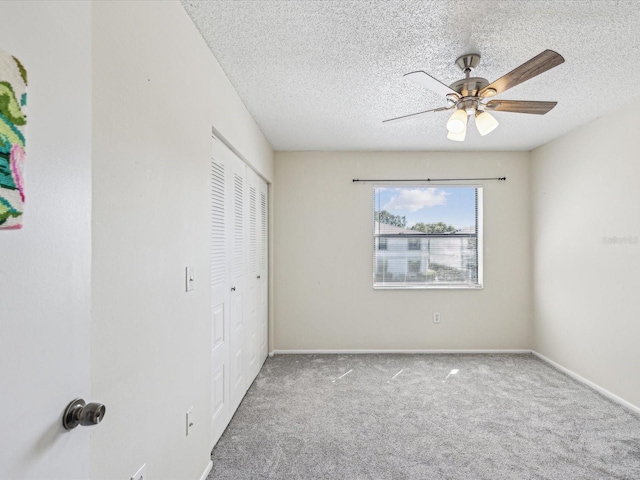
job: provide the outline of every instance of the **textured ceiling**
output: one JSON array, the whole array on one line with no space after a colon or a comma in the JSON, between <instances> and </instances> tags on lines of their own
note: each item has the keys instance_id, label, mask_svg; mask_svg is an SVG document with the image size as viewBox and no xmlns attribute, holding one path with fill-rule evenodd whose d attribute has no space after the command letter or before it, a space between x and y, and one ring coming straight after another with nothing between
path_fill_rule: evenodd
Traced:
<instances>
[{"instance_id":1,"label":"textured ceiling","mask_svg":"<svg viewBox=\"0 0 640 480\"><path fill-rule=\"evenodd\" d=\"M430 1L404 0L319 0L207 1L181 0L185 8L246 105L275 150L531 150L585 123L640 98L640 7L640 1L444 0ZM491 82L547 48L564 55L565 63L494 98L559 101L555 109L543 116L498 112L493 114L501 124L494 132L482 138L472 126L464 143L446 140L446 122L449 112L427 114L411 120L383 125L385 119L446 105L443 98L401 77L409 71L424 70L447 85L463 77L453 61L464 53L479 53L483 58L473 75L486 78Z\"/></svg>"}]
</instances>

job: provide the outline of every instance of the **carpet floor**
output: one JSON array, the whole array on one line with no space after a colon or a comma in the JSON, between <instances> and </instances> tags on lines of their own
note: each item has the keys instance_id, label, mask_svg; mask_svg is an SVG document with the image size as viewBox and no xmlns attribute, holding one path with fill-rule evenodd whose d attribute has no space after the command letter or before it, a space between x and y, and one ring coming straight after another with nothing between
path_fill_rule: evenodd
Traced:
<instances>
[{"instance_id":1,"label":"carpet floor","mask_svg":"<svg viewBox=\"0 0 640 480\"><path fill-rule=\"evenodd\" d=\"M295 479L384 480L409 479L446 480L523 480L527 479L566 480L640 479L640 416L612 402L531 355L284 355L268 358L212 454L213 468L207 480Z\"/></svg>"}]
</instances>

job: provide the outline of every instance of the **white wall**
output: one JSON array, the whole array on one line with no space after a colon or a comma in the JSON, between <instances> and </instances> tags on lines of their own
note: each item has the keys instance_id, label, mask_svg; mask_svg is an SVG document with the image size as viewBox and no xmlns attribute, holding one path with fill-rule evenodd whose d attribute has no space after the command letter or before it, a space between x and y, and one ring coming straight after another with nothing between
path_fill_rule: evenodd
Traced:
<instances>
[{"instance_id":1,"label":"white wall","mask_svg":"<svg viewBox=\"0 0 640 480\"><path fill-rule=\"evenodd\" d=\"M91 5L87 3L21 2L0 2L0 48L18 57L29 71L28 122L26 133L26 202L23 230L0 231L0 479L44 478L85 479L89 477L89 429L80 428L68 433L61 426L61 414L66 405L78 395L91 400L89 374L91 228Z\"/></svg>"},{"instance_id":2,"label":"white wall","mask_svg":"<svg viewBox=\"0 0 640 480\"><path fill-rule=\"evenodd\" d=\"M212 125L224 135L267 179L272 180L273 163L271 150L181 5L176 2L99 2L94 5L93 25L94 93L93 141L94 195L93 224L93 290L92 375L94 395L108 405L107 419L92 436L92 463L94 479L128 478L146 461L149 479L197 479L209 463L211 407L209 253L209 185ZM194 292L184 293L184 267L194 266L196 283ZM189 437L185 436L185 412L193 405L195 424Z\"/></svg>"},{"instance_id":3,"label":"white wall","mask_svg":"<svg viewBox=\"0 0 640 480\"><path fill-rule=\"evenodd\" d=\"M545 356L635 405L640 407L640 378L636 372L640 360L640 305L637 301L640 265L640 243L616 244L603 241L604 237L630 237L636 242L640 241L639 189L640 165L638 154L640 150L639 121L633 109L625 109L597 120L532 152L533 226L532 230L534 303L535 349Z\"/></svg>"},{"instance_id":4,"label":"white wall","mask_svg":"<svg viewBox=\"0 0 640 480\"><path fill-rule=\"evenodd\" d=\"M532 346L530 283L530 212L529 153L312 153L291 152L276 154L274 258L275 262L275 350L308 349L526 349ZM484 290L372 290L372 184L352 184L354 178L489 177L506 176L507 182L484 182ZM442 314L442 324L431 323L434 310Z\"/></svg>"}]
</instances>

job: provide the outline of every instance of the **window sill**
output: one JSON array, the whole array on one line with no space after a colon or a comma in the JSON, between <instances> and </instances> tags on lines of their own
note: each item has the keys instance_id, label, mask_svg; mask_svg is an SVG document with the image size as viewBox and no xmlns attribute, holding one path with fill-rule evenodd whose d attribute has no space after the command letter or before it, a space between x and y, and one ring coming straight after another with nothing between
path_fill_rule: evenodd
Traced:
<instances>
[{"instance_id":1,"label":"window sill","mask_svg":"<svg viewBox=\"0 0 640 480\"><path fill-rule=\"evenodd\" d=\"M483 284L471 285L449 284L425 285L379 285L374 284L373 287L374 290L483 290Z\"/></svg>"}]
</instances>

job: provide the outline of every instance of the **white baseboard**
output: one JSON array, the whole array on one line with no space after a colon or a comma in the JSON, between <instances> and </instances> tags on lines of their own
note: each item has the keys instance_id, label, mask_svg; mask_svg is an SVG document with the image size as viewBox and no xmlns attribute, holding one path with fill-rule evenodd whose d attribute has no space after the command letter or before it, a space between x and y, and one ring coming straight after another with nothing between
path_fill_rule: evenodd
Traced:
<instances>
[{"instance_id":1,"label":"white baseboard","mask_svg":"<svg viewBox=\"0 0 640 480\"><path fill-rule=\"evenodd\" d=\"M307 349L297 349L295 350L275 350L269 355L298 354L506 354L531 354L533 351L526 349Z\"/></svg>"},{"instance_id":2,"label":"white baseboard","mask_svg":"<svg viewBox=\"0 0 640 480\"><path fill-rule=\"evenodd\" d=\"M635 413L640 414L640 407L637 406L627 401L607 390L563 366L555 362L541 354L535 351L532 351L533 354L545 362L576 380L595 390L604 396L621 405L629 409Z\"/></svg>"},{"instance_id":3,"label":"white baseboard","mask_svg":"<svg viewBox=\"0 0 640 480\"><path fill-rule=\"evenodd\" d=\"M213 465L212 461L209 461L209 462L203 473L200 478L200 480L206 480L207 476L208 476L212 469Z\"/></svg>"}]
</instances>

